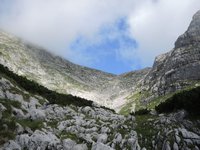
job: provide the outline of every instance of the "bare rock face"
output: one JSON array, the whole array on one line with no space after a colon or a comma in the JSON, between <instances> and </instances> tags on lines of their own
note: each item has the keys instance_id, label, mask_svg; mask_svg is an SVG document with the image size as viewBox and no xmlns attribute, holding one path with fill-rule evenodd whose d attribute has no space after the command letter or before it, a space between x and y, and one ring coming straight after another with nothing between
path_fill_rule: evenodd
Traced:
<instances>
[{"instance_id":1,"label":"bare rock face","mask_svg":"<svg viewBox=\"0 0 200 150\"><path fill-rule=\"evenodd\" d=\"M187 31L182 35L181 35L175 43L175 47L176 49L178 48L187 46L192 44L196 44L200 42L200 11L198 11L193 17L193 19Z\"/></svg>"},{"instance_id":2,"label":"bare rock face","mask_svg":"<svg viewBox=\"0 0 200 150\"><path fill-rule=\"evenodd\" d=\"M200 80L200 11L198 11L194 16L192 21L188 29L184 34L179 37L175 43L175 48L169 52L156 57L152 70L149 73L144 81L144 84L147 84L149 89L156 95L162 95L176 91L185 87L192 84L197 81Z\"/></svg>"}]
</instances>

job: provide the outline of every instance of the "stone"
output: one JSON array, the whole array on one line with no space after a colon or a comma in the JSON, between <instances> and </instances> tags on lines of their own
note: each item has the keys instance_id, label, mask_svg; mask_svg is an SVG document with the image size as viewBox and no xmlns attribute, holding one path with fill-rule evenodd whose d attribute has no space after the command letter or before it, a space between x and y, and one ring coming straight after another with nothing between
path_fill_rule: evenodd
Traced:
<instances>
[{"instance_id":1,"label":"stone","mask_svg":"<svg viewBox=\"0 0 200 150\"><path fill-rule=\"evenodd\" d=\"M116 143L120 143L122 140L122 135L119 133L118 132L115 136L115 139Z\"/></svg>"},{"instance_id":2,"label":"stone","mask_svg":"<svg viewBox=\"0 0 200 150\"><path fill-rule=\"evenodd\" d=\"M29 147L29 144L30 138L28 134L20 134L22 135L18 135L16 138L17 144L18 142L23 149L30 148L32 147Z\"/></svg>"},{"instance_id":3,"label":"stone","mask_svg":"<svg viewBox=\"0 0 200 150\"><path fill-rule=\"evenodd\" d=\"M97 142L104 143L106 143L108 138L108 135L106 134L100 134L97 139Z\"/></svg>"},{"instance_id":4,"label":"stone","mask_svg":"<svg viewBox=\"0 0 200 150\"><path fill-rule=\"evenodd\" d=\"M5 106L0 103L0 112L4 112L6 109L7 111L6 107L3 107Z\"/></svg>"},{"instance_id":5,"label":"stone","mask_svg":"<svg viewBox=\"0 0 200 150\"><path fill-rule=\"evenodd\" d=\"M99 142L96 143L92 145L92 149L90 150L114 150L114 149L102 143L97 143Z\"/></svg>"},{"instance_id":6,"label":"stone","mask_svg":"<svg viewBox=\"0 0 200 150\"><path fill-rule=\"evenodd\" d=\"M175 138L177 143L179 144L181 140L181 138L176 134L175 133Z\"/></svg>"},{"instance_id":7,"label":"stone","mask_svg":"<svg viewBox=\"0 0 200 150\"><path fill-rule=\"evenodd\" d=\"M157 114L156 110L151 110L150 113L152 115L157 115Z\"/></svg>"},{"instance_id":8,"label":"stone","mask_svg":"<svg viewBox=\"0 0 200 150\"><path fill-rule=\"evenodd\" d=\"M162 150L171 150L171 149L169 141L165 141L163 145Z\"/></svg>"},{"instance_id":9,"label":"stone","mask_svg":"<svg viewBox=\"0 0 200 150\"><path fill-rule=\"evenodd\" d=\"M63 145L63 150L71 150L76 144L76 142L70 139L65 139L62 141Z\"/></svg>"},{"instance_id":10,"label":"stone","mask_svg":"<svg viewBox=\"0 0 200 150\"><path fill-rule=\"evenodd\" d=\"M13 140L10 140L10 141L4 144L3 149L4 150L21 150L21 149L20 145Z\"/></svg>"},{"instance_id":11,"label":"stone","mask_svg":"<svg viewBox=\"0 0 200 150\"><path fill-rule=\"evenodd\" d=\"M23 134L19 135L16 137L16 141L18 142L20 146L24 148L35 149L38 147L40 147L41 150L45 150L48 147L56 147L60 142L60 141L55 135L50 132L45 133L45 132L37 130L30 136L27 134Z\"/></svg>"},{"instance_id":12,"label":"stone","mask_svg":"<svg viewBox=\"0 0 200 150\"><path fill-rule=\"evenodd\" d=\"M12 107L13 113L17 118L21 119L25 119L26 117L21 109L19 109Z\"/></svg>"},{"instance_id":13,"label":"stone","mask_svg":"<svg viewBox=\"0 0 200 150\"><path fill-rule=\"evenodd\" d=\"M173 146L173 150L179 150L178 144L176 143L174 143Z\"/></svg>"},{"instance_id":14,"label":"stone","mask_svg":"<svg viewBox=\"0 0 200 150\"><path fill-rule=\"evenodd\" d=\"M194 150L198 150L200 149L196 146L195 145Z\"/></svg>"},{"instance_id":15,"label":"stone","mask_svg":"<svg viewBox=\"0 0 200 150\"><path fill-rule=\"evenodd\" d=\"M109 133L110 131L111 130L107 127L102 127L101 130L102 135L104 133Z\"/></svg>"},{"instance_id":16,"label":"stone","mask_svg":"<svg viewBox=\"0 0 200 150\"><path fill-rule=\"evenodd\" d=\"M33 108L32 110L31 108L29 112L31 119L36 120L44 120L46 116L44 110L37 109Z\"/></svg>"},{"instance_id":17,"label":"stone","mask_svg":"<svg viewBox=\"0 0 200 150\"><path fill-rule=\"evenodd\" d=\"M128 144L131 148L132 149L136 150L140 150L140 147L136 138L129 138L127 142Z\"/></svg>"},{"instance_id":18,"label":"stone","mask_svg":"<svg viewBox=\"0 0 200 150\"><path fill-rule=\"evenodd\" d=\"M86 144L78 144L74 146L71 150L88 150L88 148Z\"/></svg>"},{"instance_id":19,"label":"stone","mask_svg":"<svg viewBox=\"0 0 200 150\"><path fill-rule=\"evenodd\" d=\"M196 134L187 130L184 128L179 128L179 132L182 134L183 138L190 139L200 139L200 136L199 136Z\"/></svg>"},{"instance_id":20,"label":"stone","mask_svg":"<svg viewBox=\"0 0 200 150\"><path fill-rule=\"evenodd\" d=\"M174 117L176 121L181 121L186 117L188 113L184 110L180 110L182 111L178 111L178 112L174 114Z\"/></svg>"},{"instance_id":21,"label":"stone","mask_svg":"<svg viewBox=\"0 0 200 150\"><path fill-rule=\"evenodd\" d=\"M24 128L18 123L16 123L16 130L17 134L20 134L24 132Z\"/></svg>"}]
</instances>

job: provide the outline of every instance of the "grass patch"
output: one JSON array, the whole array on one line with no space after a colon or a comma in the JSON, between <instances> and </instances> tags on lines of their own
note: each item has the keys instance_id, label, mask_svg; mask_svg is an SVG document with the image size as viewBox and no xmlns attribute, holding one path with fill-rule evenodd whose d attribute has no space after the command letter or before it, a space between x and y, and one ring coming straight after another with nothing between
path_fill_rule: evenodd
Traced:
<instances>
[{"instance_id":1,"label":"grass patch","mask_svg":"<svg viewBox=\"0 0 200 150\"><path fill-rule=\"evenodd\" d=\"M4 108L5 106L7 110L6 111L4 111L10 114L12 113L12 107L14 107L20 109L21 109L21 103L17 101L6 99L0 99L0 102L3 106L4 104Z\"/></svg>"},{"instance_id":2,"label":"grass patch","mask_svg":"<svg viewBox=\"0 0 200 150\"><path fill-rule=\"evenodd\" d=\"M43 122L44 121L36 120L25 119L21 119L16 121L17 122L24 127L28 127L32 130L34 131L38 129L40 129L44 127Z\"/></svg>"},{"instance_id":3,"label":"grass patch","mask_svg":"<svg viewBox=\"0 0 200 150\"><path fill-rule=\"evenodd\" d=\"M47 122L47 125L51 127L52 128L57 128L58 122L60 121L54 120Z\"/></svg>"},{"instance_id":4,"label":"grass patch","mask_svg":"<svg viewBox=\"0 0 200 150\"><path fill-rule=\"evenodd\" d=\"M60 138L63 139L67 139L68 138L77 142L78 142L78 138L77 138L76 134L67 132L66 131L62 131L61 135L60 133Z\"/></svg>"},{"instance_id":5,"label":"grass patch","mask_svg":"<svg viewBox=\"0 0 200 150\"><path fill-rule=\"evenodd\" d=\"M155 119L155 116L149 115L137 115L136 117L136 121L137 125L135 129L135 130L138 134L138 136L139 140L138 140L140 145L142 145L142 147L146 147L146 149L150 149L154 148L152 146L152 137L156 135L160 131L157 131L151 123L152 122L146 121L149 119ZM141 133L142 137L139 136ZM145 140L146 139L148 140Z\"/></svg>"},{"instance_id":6,"label":"grass patch","mask_svg":"<svg viewBox=\"0 0 200 150\"><path fill-rule=\"evenodd\" d=\"M150 93L147 91L143 91L141 92L137 91L135 92L134 92L132 96L128 98L126 99L128 99L128 103L123 107L122 108L119 113L125 115L127 115L132 112L138 111L138 110L146 108L146 105L141 103L141 99L142 100L150 96Z\"/></svg>"},{"instance_id":7,"label":"grass patch","mask_svg":"<svg viewBox=\"0 0 200 150\"><path fill-rule=\"evenodd\" d=\"M9 140L14 138L15 136L15 130L16 128L15 119L16 118L12 117L12 108L11 108L12 106L18 108L22 107L21 106L21 104L19 102L15 101L13 101L5 99L0 99L0 103L6 108L6 110L2 112L2 118L0 120L0 145L4 144L5 143Z\"/></svg>"}]
</instances>

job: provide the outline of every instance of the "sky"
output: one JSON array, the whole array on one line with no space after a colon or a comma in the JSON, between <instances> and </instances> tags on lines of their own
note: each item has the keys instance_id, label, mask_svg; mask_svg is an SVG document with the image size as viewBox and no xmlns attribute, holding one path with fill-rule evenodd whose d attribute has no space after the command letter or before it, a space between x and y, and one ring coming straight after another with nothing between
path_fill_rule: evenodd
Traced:
<instances>
[{"instance_id":1,"label":"sky","mask_svg":"<svg viewBox=\"0 0 200 150\"><path fill-rule=\"evenodd\" d=\"M167 52L173 48L175 42L179 35L183 34L187 29L194 13L200 9L200 4L199 0L125 0L40 0L0 0L0 29L1 29L16 35L21 38L45 48L52 53L62 57L75 63L115 74L119 74L152 66L154 60L157 55Z\"/></svg>"}]
</instances>

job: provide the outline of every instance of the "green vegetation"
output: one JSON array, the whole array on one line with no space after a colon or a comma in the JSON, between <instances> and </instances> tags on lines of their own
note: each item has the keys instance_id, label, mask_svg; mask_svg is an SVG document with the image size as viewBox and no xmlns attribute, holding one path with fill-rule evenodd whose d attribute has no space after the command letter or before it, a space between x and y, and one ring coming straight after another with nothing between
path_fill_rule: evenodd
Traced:
<instances>
[{"instance_id":1,"label":"green vegetation","mask_svg":"<svg viewBox=\"0 0 200 150\"><path fill-rule=\"evenodd\" d=\"M15 127L16 129L15 118L11 115L12 113L12 107L19 108L21 107L21 104L19 102L15 101L13 101L5 99L0 99L0 102L6 109L2 112L2 116L0 120L0 145L1 145L8 141L9 140L14 138L15 136Z\"/></svg>"},{"instance_id":2,"label":"green vegetation","mask_svg":"<svg viewBox=\"0 0 200 150\"><path fill-rule=\"evenodd\" d=\"M92 143L88 143L89 142L84 139L85 138L78 137L75 133L71 133L66 131L62 131L59 136L61 140L62 139L67 139L68 138L78 143L87 143L88 148L89 149L93 148L92 147Z\"/></svg>"},{"instance_id":3,"label":"green vegetation","mask_svg":"<svg viewBox=\"0 0 200 150\"><path fill-rule=\"evenodd\" d=\"M155 129L152 122L146 120L150 119L154 120L155 118L155 116L149 115L137 115L136 118L137 125L135 129L138 134L139 135L140 135L141 133L142 137L139 136L139 140L139 144L143 146L144 147L146 147L146 149L153 149L152 144L152 139L153 141L152 137L156 135L159 131Z\"/></svg>"},{"instance_id":4,"label":"green vegetation","mask_svg":"<svg viewBox=\"0 0 200 150\"><path fill-rule=\"evenodd\" d=\"M69 133L71 132L62 131L60 135L59 135L61 139L65 139L70 138L70 139L75 141L78 142L79 142L79 138L75 135L77 134Z\"/></svg>"},{"instance_id":5,"label":"green vegetation","mask_svg":"<svg viewBox=\"0 0 200 150\"><path fill-rule=\"evenodd\" d=\"M165 101L172 96L173 96L174 93L171 93L161 96L155 98L151 100L150 101L146 106L146 109L151 110L151 109L155 109L155 107L159 105L161 103Z\"/></svg>"},{"instance_id":6,"label":"green vegetation","mask_svg":"<svg viewBox=\"0 0 200 150\"><path fill-rule=\"evenodd\" d=\"M47 125L53 128L57 128L58 122L57 120L52 120L48 122L47 121Z\"/></svg>"},{"instance_id":7,"label":"green vegetation","mask_svg":"<svg viewBox=\"0 0 200 150\"><path fill-rule=\"evenodd\" d=\"M14 138L15 136L15 130L16 126L15 121L11 118L9 119L3 116L4 117L0 119L0 145L1 145L8 141L9 140Z\"/></svg>"},{"instance_id":8,"label":"green vegetation","mask_svg":"<svg viewBox=\"0 0 200 150\"><path fill-rule=\"evenodd\" d=\"M2 116L0 120L0 146L9 140L14 138L16 134L16 123L18 123L24 127L28 127L32 130L41 129L43 126L43 121L38 120L20 119L17 118L13 116L12 106L13 107L20 109L21 109L21 103L20 103L17 101L6 99L0 99L0 104L2 104L5 108L6 109L2 112Z\"/></svg>"},{"instance_id":9,"label":"green vegetation","mask_svg":"<svg viewBox=\"0 0 200 150\"><path fill-rule=\"evenodd\" d=\"M144 113L141 111L147 110L151 110L156 108L161 107L161 104L163 105L165 104L162 104L171 99L175 99L178 97L182 97L179 99L185 99L185 100L181 102L179 103L185 103L186 105L190 102L186 102L186 104L184 101L190 100L191 103L193 103L190 99L194 99L190 97L191 96L190 92L192 93L192 97L195 99L198 99L198 95L194 96L195 94L193 93L198 92L196 94L199 92L200 93L199 91L196 90L195 92L193 90L197 88L200 85L198 81L187 81L191 83L192 84L188 86L181 90L175 91L175 92L160 96L156 97L152 99L147 103L142 102L142 100L151 96L151 95L148 91L138 92L139 91L134 92L132 96L128 98L129 102L123 107L122 108L119 113L125 115L129 114L130 113L135 114L135 112L141 114L139 113ZM191 104L187 105L193 110L193 107L191 107L188 105L193 105ZM135 109L133 112L133 105L135 105ZM183 109L186 107L179 106ZM183 94L183 96L179 96L180 95L181 95ZM193 102L195 103L193 104L197 103L198 102ZM177 95L179 95L178 96L174 96ZM186 93L184 94L182 93ZM188 96L186 96L187 94ZM169 103L171 103L170 101ZM177 110L176 108L175 110ZM169 111L171 111L170 109ZM194 92L191 92L192 91ZM188 98L189 97L191 98Z\"/></svg>"},{"instance_id":10,"label":"green vegetation","mask_svg":"<svg viewBox=\"0 0 200 150\"><path fill-rule=\"evenodd\" d=\"M139 110L134 113L129 113L132 115L144 115L149 114L150 111L147 109L141 109Z\"/></svg>"},{"instance_id":11,"label":"green vegetation","mask_svg":"<svg viewBox=\"0 0 200 150\"><path fill-rule=\"evenodd\" d=\"M21 108L21 103L17 101L6 99L0 99L0 103L5 106L3 107L6 107L6 113L7 111L10 115L12 111L12 107L19 108Z\"/></svg>"},{"instance_id":12,"label":"green vegetation","mask_svg":"<svg viewBox=\"0 0 200 150\"><path fill-rule=\"evenodd\" d=\"M200 115L200 110L199 112L200 104L200 87L197 87L192 89L186 90L184 90L174 94L173 96L169 98L164 102L155 107L156 111L158 111L160 113L167 113L175 111L182 109L188 110L187 111L191 114L196 115Z\"/></svg>"},{"instance_id":13,"label":"green vegetation","mask_svg":"<svg viewBox=\"0 0 200 150\"><path fill-rule=\"evenodd\" d=\"M2 116L0 120L0 146L9 140L14 138L16 133L15 134L16 127L16 123L18 123L24 127L28 127L32 129L33 131L37 129L41 129L43 126L43 122L38 120L20 119L17 118L13 116L12 106L13 107L20 109L21 109L21 103L20 103L17 101L6 99L0 99L0 104L2 104L6 109L2 112Z\"/></svg>"},{"instance_id":14,"label":"green vegetation","mask_svg":"<svg viewBox=\"0 0 200 150\"><path fill-rule=\"evenodd\" d=\"M146 98L150 96L150 93L147 91L143 91L141 92L137 91L135 92L134 92L132 96L128 98L128 103L121 109L119 113L125 115L127 115L132 112L137 111L141 109L145 109L146 107L146 105L141 103L141 100ZM135 110L131 110L133 109L134 106L135 108Z\"/></svg>"},{"instance_id":15,"label":"green vegetation","mask_svg":"<svg viewBox=\"0 0 200 150\"><path fill-rule=\"evenodd\" d=\"M20 119L15 121L17 122L24 127L28 127L32 130L35 131L37 129L41 129L43 126L43 121L39 120L35 120L25 119Z\"/></svg>"}]
</instances>

